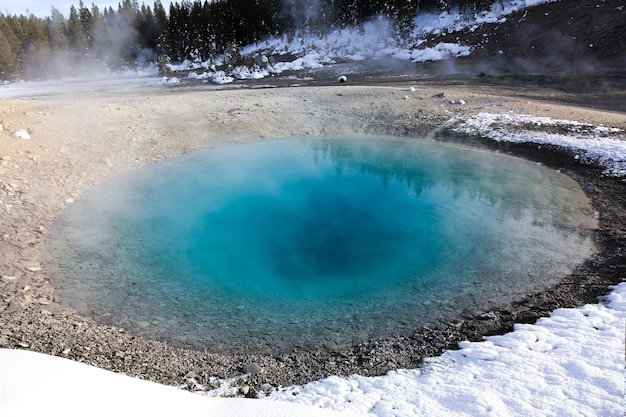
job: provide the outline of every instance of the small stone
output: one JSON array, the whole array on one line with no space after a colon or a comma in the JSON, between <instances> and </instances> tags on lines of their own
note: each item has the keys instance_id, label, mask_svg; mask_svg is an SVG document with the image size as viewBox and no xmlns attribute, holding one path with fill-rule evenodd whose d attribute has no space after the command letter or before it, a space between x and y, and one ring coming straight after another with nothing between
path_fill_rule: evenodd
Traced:
<instances>
[{"instance_id":1,"label":"small stone","mask_svg":"<svg viewBox=\"0 0 626 417\"><path fill-rule=\"evenodd\" d=\"M21 139L31 139L31 137L29 133L24 129L18 129L18 130L11 132L10 135L12 138Z\"/></svg>"},{"instance_id":2,"label":"small stone","mask_svg":"<svg viewBox=\"0 0 626 417\"><path fill-rule=\"evenodd\" d=\"M243 386L239 388L240 393L245 396L250 392L250 387L248 386Z\"/></svg>"},{"instance_id":3,"label":"small stone","mask_svg":"<svg viewBox=\"0 0 626 417\"><path fill-rule=\"evenodd\" d=\"M33 266L25 268L29 271L33 272L37 272L42 271L43 268L36 266Z\"/></svg>"},{"instance_id":4,"label":"small stone","mask_svg":"<svg viewBox=\"0 0 626 417\"><path fill-rule=\"evenodd\" d=\"M338 82L341 83L346 83L347 81L347 77L344 75L342 75L338 77Z\"/></svg>"},{"instance_id":5,"label":"small stone","mask_svg":"<svg viewBox=\"0 0 626 417\"><path fill-rule=\"evenodd\" d=\"M415 92L416 90L416 88L412 86L408 88L408 91L411 92Z\"/></svg>"},{"instance_id":6,"label":"small stone","mask_svg":"<svg viewBox=\"0 0 626 417\"><path fill-rule=\"evenodd\" d=\"M256 363L252 363L245 365L243 368L244 373L253 375L262 372L263 368L261 367Z\"/></svg>"},{"instance_id":7,"label":"small stone","mask_svg":"<svg viewBox=\"0 0 626 417\"><path fill-rule=\"evenodd\" d=\"M2 280L9 282L12 282L17 280L17 278L13 276L2 276Z\"/></svg>"}]
</instances>

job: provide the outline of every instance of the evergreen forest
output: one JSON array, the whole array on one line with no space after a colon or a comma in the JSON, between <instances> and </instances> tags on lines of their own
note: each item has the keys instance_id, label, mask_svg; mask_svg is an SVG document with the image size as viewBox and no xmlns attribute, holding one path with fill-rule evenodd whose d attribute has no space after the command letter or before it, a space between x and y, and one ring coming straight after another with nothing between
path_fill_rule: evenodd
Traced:
<instances>
[{"instance_id":1,"label":"evergreen forest","mask_svg":"<svg viewBox=\"0 0 626 417\"><path fill-rule=\"evenodd\" d=\"M393 22L396 36L400 39L410 33L414 26L414 18L420 13L457 9L469 14L488 8L497 0L230 0L184 0L172 3L167 11L159 0L150 5L138 4L137 0L123 0L116 8L99 8L94 2L89 6L80 0L77 6L72 6L67 17L53 6L48 17L0 14L0 81L20 78L31 79L54 76L57 63L65 62L64 71L69 67L78 68L85 64L110 69L133 67L149 62L177 62L191 58L208 59L228 51L236 51L244 45L260 42L272 36L292 36L300 31L321 36L330 31L347 27L356 27L373 18L383 16Z\"/></svg>"}]
</instances>

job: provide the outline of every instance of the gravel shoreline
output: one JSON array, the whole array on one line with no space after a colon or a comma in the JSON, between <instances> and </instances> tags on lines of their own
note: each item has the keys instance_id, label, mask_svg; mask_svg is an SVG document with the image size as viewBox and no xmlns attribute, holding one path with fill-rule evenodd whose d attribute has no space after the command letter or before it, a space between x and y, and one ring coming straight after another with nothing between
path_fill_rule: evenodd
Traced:
<instances>
[{"instance_id":1,"label":"gravel shoreline","mask_svg":"<svg viewBox=\"0 0 626 417\"><path fill-rule=\"evenodd\" d=\"M136 377L197 390L217 388L222 380L242 375L246 364L257 363L264 371L235 381L237 395L252 396L271 387L305 383L331 375L380 375L392 369L419 367L423 358L436 355L464 340L480 340L483 336L510 331L515 323L530 323L558 308L593 303L626 277L626 259L621 250L626 238L625 183L619 179L603 176L601 168L578 165L566 150L528 144L497 143L481 138L457 135L443 126L453 117L470 117L479 112L532 114L625 128L624 114L560 104L552 91L545 96L551 101L530 99L510 88L505 92L486 86L419 86L413 93L406 90L411 80L402 80L402 84L381 86L312 87L213 91L185 90L163 87L145 88L122 92L94 91L80 96L59 92L44 98L24 96L0 100L0 120L6 131L0 133L0 260L0 348L21 348L64 357ZM91 185L129 170L198 149L232 143L295 136L343 135L378 134L446 140L520 156L562 171L578 181L599 214L598 253L551 289L488 312L465 312L461 319L416 330L410 337L368 341L353 347L265 356L251 355L223 355L177 347L135 336L127 330L80 316L57 299L45 270L39 262L39 252L47 229L59 213ZM8 131L20 128L32 130L32 140L9 139Z\"/></svg>"}]
</instances>

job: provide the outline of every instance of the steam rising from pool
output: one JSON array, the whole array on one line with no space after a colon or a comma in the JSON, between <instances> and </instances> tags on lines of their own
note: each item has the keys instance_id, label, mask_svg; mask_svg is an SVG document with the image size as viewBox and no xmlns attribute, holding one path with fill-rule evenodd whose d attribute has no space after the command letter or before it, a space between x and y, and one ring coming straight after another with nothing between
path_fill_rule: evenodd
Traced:
<instances>
[{"instance_id":1,"label":"steam rising from pool","mask_svg":"<svg viewBox=\"0 0 626 417\"><path fill-rule=\"evenodd\" d=\"M425 324L459 316L465 309L486 310L554 284L593 253L591 207L578 185L566 176L525 161L491 153L424 141L373 137L357 139L297 139L252 143L196 152L132 172L93 188L64 212L51 229L44 250L45 265L61 298L81 313L150 337L221 352L272 352L356 344L369 338L406 335Z\"/></svg>"}]
</instances>

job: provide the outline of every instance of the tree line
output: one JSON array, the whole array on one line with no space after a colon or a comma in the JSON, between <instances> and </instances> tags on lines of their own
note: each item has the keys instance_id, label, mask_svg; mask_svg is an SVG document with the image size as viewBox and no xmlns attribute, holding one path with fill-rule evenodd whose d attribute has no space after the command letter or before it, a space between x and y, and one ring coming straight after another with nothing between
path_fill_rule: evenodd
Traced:
<instances>
[{"instance_id":1,"label":"tree line","mask_svg":"<svg viewBox=\"0 0 626 417\"><path fill-rule=\"evenodd\" d=\"M419 13L458 8L468 13L486 9L497 0L218 0L184 0L172 3L168 10L157 0L152 5L138 4L137 0L123 0L115 10L111 7L101 9L93 2L89 7L80 0L77 7L72 6L67 17L53 6L48 17L0 14L0 79L10 79L18 77L33 78L53 75L57 63L59 71L67 71L67 67L62 68L61 62L69 64L88 63L106 68L132 67L142 60L163 60L180 61L191 58L206 60L225 52L275 36L294 34L299 30L322 35L327 31L350 26L357 26L377 16L383 16L393 21L399 37L410 32Z\"/></svg>"}]
</instances>

